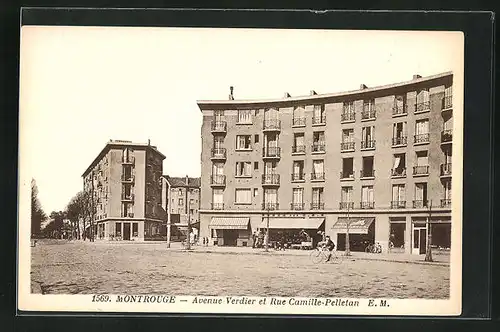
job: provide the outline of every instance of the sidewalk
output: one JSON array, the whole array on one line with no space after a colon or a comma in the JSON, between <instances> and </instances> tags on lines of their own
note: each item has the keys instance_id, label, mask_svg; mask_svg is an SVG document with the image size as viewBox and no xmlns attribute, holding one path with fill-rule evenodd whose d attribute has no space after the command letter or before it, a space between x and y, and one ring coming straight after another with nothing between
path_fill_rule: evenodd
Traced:
<instances>
[{"instance_id":1,"label":"sidewalk","mask_svg":"<svg viewBox=\"0 0 500 332\"><path fill-rule=\"evenodd\" d=\"M360 252L351 252L351 256L346 259L353 260L366 260L381 261L418 264L433 265L449 266L450 262L450 254L433 254L433 262L425 262L425 255L415 255L400 253L387 253L375 254ZM284 251L277 251L270 248L268 252L265 252L265 249L256 249L249 247L230 247L208 246L199 246L197 245L192 247L191 252L202 253L236 254L272 255L301 256L308 256L312 252L309 250L303 250L291 249ZM180 243L171 243L170 251L185 251L185 250ZM345 252L338 251L342 256Z\"/></svg>"}]
</instances>

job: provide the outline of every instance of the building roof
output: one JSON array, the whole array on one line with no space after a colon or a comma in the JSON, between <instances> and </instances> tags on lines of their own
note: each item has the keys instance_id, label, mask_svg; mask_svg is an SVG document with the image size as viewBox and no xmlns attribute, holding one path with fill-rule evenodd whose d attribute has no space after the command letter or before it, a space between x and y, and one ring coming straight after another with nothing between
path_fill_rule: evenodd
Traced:
<instances>
[{"instance_id":1,"label":"building roof","mask_svg":"<svg viewBox=\"0 0 500 332\"><path fill-rule=\"evenodd\" d=\"M199 177L193 178L195 177L187 177L189 176L181 177L172 177L168 175L163 175L163 176L168 182L171 187L185 187L186 185L186 178L188 178L188 186L191 187L196 188L200 188L201 186L201 178Z\"/></svg>"},{"instance_id":2,"label":"building roof","mask_svg":"<svg viewBox=\"0 0 500 332\"><path fill-rule=\"evenodd\" d=\"M234 107L250 107L269 106L270 103L276 106L287 107L300 103L323 103L327 101L333 102L337 100L348 98L354 98L360 95L372 94L386 92L390 92L386 90L396 90L403 87L426 85L434 81L451 80L454 73L450 71L430 76L422 77L417 75L413 80L369 88L362 85L362 89L334 93L322 94L317 94L312 89L310 95L305 96L291 97L280 99L265 99L243 100L197 100L200 110Z\"/></svg>"},{"instance_id":3,"label":"building roof","mask_svg":"<svg viewBox=\"0 0 500 332\"><path fill-rule=\"evenodd\" d=\"M131 141L121 140L109 140L104 147L98 155L87 168L81 177L85 177L90 171L104 156L111 148L119 148L128 147L136 149L140 149L144 150L149 148L150 150L155 152L161 156L162 160L166 158L157 148L156 146L150 145L150 143L135 143Z\"/></svg>"}]
</instances>

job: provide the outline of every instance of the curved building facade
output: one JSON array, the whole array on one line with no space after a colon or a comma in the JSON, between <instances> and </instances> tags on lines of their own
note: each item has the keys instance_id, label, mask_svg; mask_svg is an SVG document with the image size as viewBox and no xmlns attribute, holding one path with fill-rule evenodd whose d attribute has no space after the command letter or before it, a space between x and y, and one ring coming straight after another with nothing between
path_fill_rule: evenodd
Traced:
<instances>
[{"instance_id":1,"label":"curved building facade","mask_svg":"<svg viewBox=\"0 0 500 332\"><path fill-rule=\"evenodd\" d=\"M453 73L448 72L428 77L415 76L410 81L372 88L361 85L359 90L328 94L316 94L313 90L308 96L292 97L285 93L284 98L273 100L234 100L232 90L228 100L197 101L203 116L202 130L200 236L209 238L213 245L253 246L255 231L269 232L270 243L285 242L290 246L299 247L306 242L318 242L326 234L331 236L340 251L344 249L348 231L351 251L364 251L367 244L379 242L384 251L419 254L425 253L428 230L432 233L432 246L445 251L451 247L451 167L453 132Z\"/></svg>"}]
</instances>

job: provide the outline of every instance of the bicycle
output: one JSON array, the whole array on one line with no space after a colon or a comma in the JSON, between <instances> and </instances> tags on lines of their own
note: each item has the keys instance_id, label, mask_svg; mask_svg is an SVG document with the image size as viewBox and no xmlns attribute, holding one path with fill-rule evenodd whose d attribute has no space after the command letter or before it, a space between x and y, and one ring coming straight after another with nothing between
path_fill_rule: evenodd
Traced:
<instances>
[{"instance_id":1,"label":"bicycle","mask_svg":"<svg viewBox=\"0 0 500 332\"><path fill-rule=\"evenodd\" d=\"M311 259L314 264L318 264L322 262L327 262L329 252L330 251L325 248L321 247L316 247L311 251L310 256ZM330 261L334 263L334 264L338 264L342 262L342 256L339 254L334 250L331 253Z\"/></svg>"},{"instance_id":2,"label":"bicycle","mask_svg":"<svg viewBox=\"0 0 500 332\"><path fill-rule=\"evenodd\" d=\"M381 245L377 242L376 244L371 244L366 247L365 250L366 253L382 253L382 249Z\"/></svg>"}]
</instances>

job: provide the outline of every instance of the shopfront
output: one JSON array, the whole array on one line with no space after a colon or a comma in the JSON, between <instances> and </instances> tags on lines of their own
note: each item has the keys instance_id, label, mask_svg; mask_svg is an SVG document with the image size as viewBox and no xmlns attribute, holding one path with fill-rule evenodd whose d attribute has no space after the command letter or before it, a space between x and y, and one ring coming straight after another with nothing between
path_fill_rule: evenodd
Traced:
<instances>
[{"instance_id":1,"label":"shopfront","mask_svg":"<svg viewBox=\"0 0 500 332\"><path fill-rule=\"evenodd\" d=\"M269 242L272 247L278 242L289 248L296 248L315 247L318 242L322 240L322 234L325 229L325 218L277 218L264 216L262 222L258 228L264 235L269 227Z\"/></svg>"},{"instance_id":2,"label":"shopfront","mask_svg":"<svg viewBox=\"0 0 500 332\"><path fill-rule=\"evenodd\" d=\"M251 241L250 218L246 217L212 217L210 221L209 228L211 236L211 242L213 245L224 246L251 246Z\"/></svg>"},{"instance_id":3,"label":"shopfront","mask_svg":"<svg viewBox=\"0 0 500 332\"><path fill-rule=\"evenodd\" d=\"M332 238L336 245L337 250L344 251L346 248L346 235L349 231L349 247L351 251L355 251L364 252L367 246L375 243L375 217L355 217L349 218L339 217L337 222L333 225L332 230L333 235Z\"/></svg>"},{"instance_id":4,"label":"shopfront","mask_svg":"<svg viewBox=\"0 0 500 332\"><path fill-rule=\"evenodd\" d=\"M447 217L434 217L429 220L426 218L416 218L412 218L412 254L422 255L426 254L427 246L427 242L430 237L431 241L431 247L433 252L445 254L449 254L451 246L451 218Z\"/></svg>"}]
</instances>

